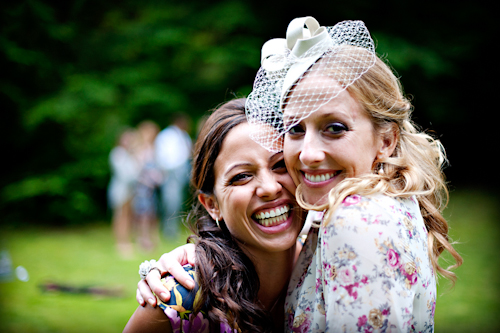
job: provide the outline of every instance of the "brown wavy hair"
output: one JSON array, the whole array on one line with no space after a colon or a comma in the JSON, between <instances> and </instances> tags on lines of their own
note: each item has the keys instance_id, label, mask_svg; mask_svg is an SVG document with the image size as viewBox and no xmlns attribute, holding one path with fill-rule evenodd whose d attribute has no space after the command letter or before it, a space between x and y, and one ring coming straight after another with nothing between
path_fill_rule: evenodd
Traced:
<instances>
[{"instance_id":1,"label":"brown wavy hair","mask_svg":"<svg viewBox=\"0 0 500 333\"><path fill-rule=\"evenodd\" d=\"M346 90L357 100L371 119L376 132L382 135L395 129L397 136L397 145L392 155L384 160L376 161L371 174L353 178L346 178L330 191L328 203L321 207L314 207L304 202L300 184L296 192L298 202L307 209L329 209L325 221L329 219L344 198L353 194L367 195L379 193L394 197L405 197L416 196L428 233L428 252L434 269L454 283L457 276L449 270L461 265L463 260L451 244L448 233L449 227L442 213L448 202L449 196L444 174L442 170L447 161L444 149L440 141L418 129L411 119L412 106L409 100L404 96L401 84L387 64L377 57L374 65ZM363 57L364 48L345 47L336 54L337 59ZM448 250L455 260L455 264L447 268L441 267L438 262L439 257L444 250ZM346 67L339 66L340 70L351 70Z\"/></svg>"},{"instance_id":2,"label":"brown wavy hair","mask_svg":"<svg viewBox=\"0 0 500 333\"><path fill-rule=\"evenodd\" d=\"M194 312L198 312L203 308L208 310L208 315L211 323L226 321L231 327L243 332L270 332L273 325L270 315L258 300L258 293L260 286L259 278L252 262L239 246L237 240L229 233L223 221L219 221L220 228L197 199L188 216L189 226L194 235L190 236L190 240L196 244L196 268L201 295L195 306ZM220 152L223 142L227 135L234 127L247 121L245 113L245 98L239 98L228 102L215 109L205 122L199 134L195 147L191 181L195 191L195 198L201 193L213 195L215 180L214 163Z\"/></svg>"}]
</instances>

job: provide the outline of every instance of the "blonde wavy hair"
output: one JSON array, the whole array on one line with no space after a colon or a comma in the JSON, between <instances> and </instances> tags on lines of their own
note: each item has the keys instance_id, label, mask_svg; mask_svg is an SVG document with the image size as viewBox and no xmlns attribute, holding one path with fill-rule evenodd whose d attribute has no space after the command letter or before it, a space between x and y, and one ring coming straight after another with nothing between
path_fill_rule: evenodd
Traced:
<instances>
[{"instance_id":1,"label":"blonde wavy hair","mask_svg":"<svg viewBox=\"0 0 500 333\"><path fill-rule=\"evenodd\" d=\"M301 184L297 189L297 199L300 205L306 209L322 210L327 209L324 221L329 222L336 209L348 195L370 195L379 193L394 197L408 198L416 195L428 233L428 251L434 269L454 283L457 277L451 270L461 265L463 260L453 247L448 235L448 223L441 214L448 202L449 196L442 168L447 161L444 149L440 141L421 131L411 122L412 105L403 94L401 84L392 71L378 56L375 65L351 85L346 90L357 100L372 119L375 131L381 135L395 131L397 144L394 151L390 157L375 162L372 168L372 173L354 178L346 178L330 191L327 203L322 206L313 206L303 201ZM439 257L444 250L448 250L455 260L455 264L447 268L441 267L438 262ZM341 51L340 57L347 57ZM354 55L350 49L349 57ZM367 51L360 49L359 54Z\"/></svg>"}]
</instances>

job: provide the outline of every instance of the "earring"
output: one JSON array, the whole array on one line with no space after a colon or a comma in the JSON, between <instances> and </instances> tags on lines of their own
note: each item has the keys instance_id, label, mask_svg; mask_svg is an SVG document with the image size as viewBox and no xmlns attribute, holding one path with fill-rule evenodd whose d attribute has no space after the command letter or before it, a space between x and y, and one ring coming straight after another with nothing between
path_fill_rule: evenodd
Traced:
<instances>
[{"instance_id":1,"label":"earring","mask_svg":"<svg viewBox=\"0 0 500 333\"><path fill-rule=\"evenodd\" d=\"M380 165L378 173L383 175L385 172L384 167L384 163L380 163Z\"/></svg>"},{"instance_id":2,"label":"earring","mask_svg":"<svg viewBox=\"0 0 500 333\"><path fill-rule=\"evenodd\" d=\"M220 228L219 222L217 217L216 219L216 223L218 228Z\"/></svg>"}]
</instances>

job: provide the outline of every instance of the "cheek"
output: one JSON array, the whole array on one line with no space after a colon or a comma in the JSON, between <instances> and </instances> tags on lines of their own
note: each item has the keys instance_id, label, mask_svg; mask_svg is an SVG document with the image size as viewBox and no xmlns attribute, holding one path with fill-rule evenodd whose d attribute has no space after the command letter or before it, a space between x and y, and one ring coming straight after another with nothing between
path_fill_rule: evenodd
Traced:
<instances>
[{"instance_id":1,"label":"cheek","mask_svg":"<svg viewBox=\"0 0 500 333\"><path fill-rule=\"evenodd\" d=\"M276 176L276 180L289 192L292 194L294 194L296 189L296 186L290 174L288 173L284 173L286 174L283 174Z\"/></svg>"},{"instance_id":2,"label":"cheek","mask_svg":"<svg viewBox=\"0 0 500 333\"><path fill-rule=\"evenodd\" d=\"M352 176L359 176L362 174L371 173L374 161L376 159L377 151L372 145L368 144L364 145L360 144L358 149L354 149L348 153L350 162L353 166L353 170L355 174Z\"/></svg>"},{"instance_id":3,"label":"cheek","mask_svg":"<svg viewBox=\"0 0 500 333\"><path fill-rule=\"evenodd\" d=\"M294 171L294 167L299 161L300 149L300 145L294 141L288 140L285 137L284 154L284 158L287 169L294 181L296 182L296 176Z\"/></svg>"},{"instance_id":4,"label":"cheek","mask_svg":"<svg viewBox=\"0 0 500 333\"><path fill-rule=\"evenodd\" d=\"M215 192L217 202L220 213L225 222L229 222L227 219L234 215L235 207L237 207L237 192L231 187L218 186L220 187L216 187ZM231 200L227 199L231 198Z\"/></svg>"},{"instance_id":5,"label":"cheek","mask_svg":"<svg viewBox=\"0 0 500 333\"><path fill-rule=\"evenodd\" d=\"M285 136L284 144L284 148L283 152L285 161L288 166L288 163L293 164L298 161L298 157L300 153L300 146L301 146L297 141L299 140L291 140L286 137L288 136Z\"/></svg>"},{"instance_id":6,"label":"cheek","mask_svg":"<svg viewBox=\"0 0 500 333\"><path fill-rule=\"evenodd\" d=\"M293 166L296 164L293 162L297 160L295 159L287 160L286 155L285 157L285 163L287 167L288 175L289 180L291 181L291 185L289 186L293 186L294 190L292 191L288 190L292 193L295 193L295 189L296 187L300 182L300 178L298 172ZM289 190L288 186L283 184L283 186L287 187Z\"/></svg>"}]
</instances>

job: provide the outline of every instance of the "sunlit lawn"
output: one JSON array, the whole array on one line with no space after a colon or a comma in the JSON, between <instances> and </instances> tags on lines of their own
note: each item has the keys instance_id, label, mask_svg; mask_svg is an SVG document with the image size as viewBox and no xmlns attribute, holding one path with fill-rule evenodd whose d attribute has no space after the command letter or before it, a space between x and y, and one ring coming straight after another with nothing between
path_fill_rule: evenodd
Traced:
<instances>
[{"instance_id":1,"label":"sunlit lawn","mask_svg":"<svg viewBox=\"0 0 500 333\"><path fill-rule=\"evenodd\" d=\"M3 245L9 250L14 267L21 265L26 268L30 276L28 283L17 280L0 283L0 332L121 332L131 314L137 306L135 299L135 290L139 279L138 266L145 259L157 258L164 252L186 242L184 237L171 244L164 242L160 249L152 253L136 253L132 259L124 260L116 252L109 225L105 223L57 230L49 229L32 229L10 231L3 235ZM42 291L40 285L51 282L72 287L82 287L91 286L119 292L121 296L117 297Z\"/></svg>"},{"instance_id":2,"label":"sunlit lawn","mask_svg":"<svg viewBox=\"0 0 500 333\"><path fill-rule=\"evenodd\" d=\"M452 194L449 206L446 212L451 228L451 234L455 241L460 242L455 246L464 259L464 265L456 270L458 280L454 289L450 290L448 283L444 279L440 281L435 320L436 324L436 332L500 332L500 261L499 257L500 241L500 198L476 191L461 191Z\"/></svg>"},{"instance_id":3,"label":"sunlit lawn","mask_svg":"<svg viewBox=\"0 0 500 333\"><path fill-rule=\"evenodd\" d=\"M120 332L137 305L135 298L138 266L144 259L157 258L162 252L184 243L185 237L169 245L164 241L160 249L152 253L136 253L132 259L122 260L115 251L114 242L108 224L103 223L55 230L39 228L15 229L2 230L2 249L8 250L14 266L24 266L31 276L28 282L22 282L16 279L6 282L0 282L0 332ZM500 309L500 285L497 250L500 233L498 206L498 199L479 192L469 191L455 192L446 213L449 218L452 238L460 242L456 247L464 258L464 266L457 270L458 280L453 290L446 281L440 281L436 317L436 332L500 332L500 321L497 314ZM43 292L39 286L48 282L53 282L74 287L92 286L120 292L122 296L100 296L89 294L76 294L57 292Z\"/></svg>"}]
</instances>

